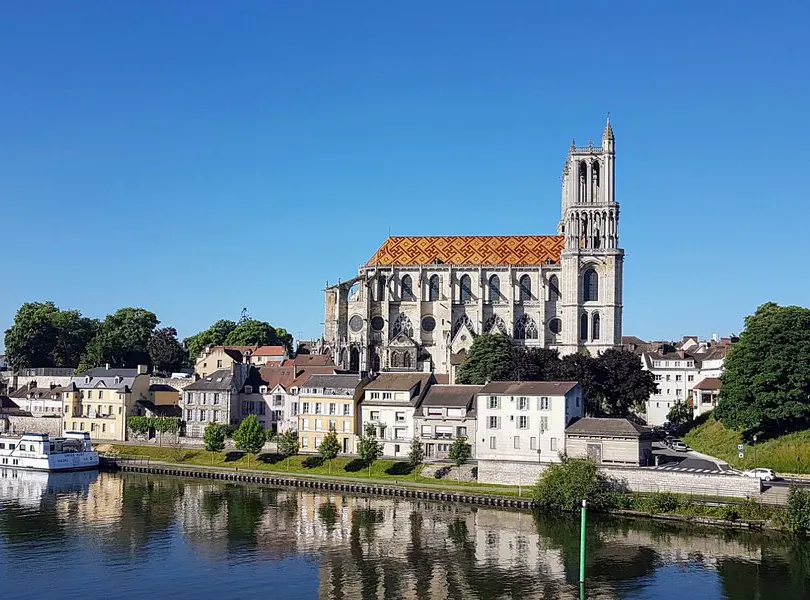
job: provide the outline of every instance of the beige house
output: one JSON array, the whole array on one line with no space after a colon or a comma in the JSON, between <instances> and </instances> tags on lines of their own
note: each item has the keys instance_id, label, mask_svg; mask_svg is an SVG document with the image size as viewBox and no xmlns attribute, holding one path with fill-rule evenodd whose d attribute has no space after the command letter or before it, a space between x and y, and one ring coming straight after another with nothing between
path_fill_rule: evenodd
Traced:
<instances>
[{"instance_id":1,"label":"beige house","mask_svg":"<svg viewBox=\"0 0 810 600\"><path fill-rule=\"evenodd\" d=\"M302 452L317 452L323 438L332 428L336 432L342 453L352 453L356 452L357 430L357 402L361 395L366 380L360 380L356 374L315 374L308 377L302 384L298 398L300 409L298 416L298 431Z\"/></svg>"},{"instance_id":2,"label":"beige house","mask_svg":"<svg viewBox=\"0 0 810 600\"><path fill-rule=\"evenodd\" d=\"M286 347L282 346L260 346L251 353L248 360L250 364L257 366L267 366L280 365L287 357Z\"/></svg>"},{"instance_id":3,"label":"beige house","mask_svg":"<svg viewBox=\"0 0 810 600\"><path fill-rule=\"evenodd\" d=\"M230 370L233 364L250 363L252 353L257 349L257 346L207 346L200 355L195 364L195 374L203 378L208 376L216 371L224 369Z\"/></svg>"},{"instance_id":4,"label":"beige house","mask_svg":"<svg viewBox=\"0 0 810 600\"><path fill-rule=\"evenodd\" d=\"M91 369L79 376L73 377L68 385L62 390L63 413L63 431L88 431L94 440L126 441L126 417L138 414L137 402L150 400L150 379L145 365L139 365L136 369L112 368L103 367Z\"/></svg>"},{"instance_id":5,"label":"beige house","mask_svg":"<svg viewBox=\"0 0 810 600\"><path fill-rule=\"evenodd\" d=\"M567 456L574 458L588 458L600 464L615 465L643 466L651 463L652 453L652 441L650 429L623 418L580 418L565 429Z\"/></svg>"}]
</instances>

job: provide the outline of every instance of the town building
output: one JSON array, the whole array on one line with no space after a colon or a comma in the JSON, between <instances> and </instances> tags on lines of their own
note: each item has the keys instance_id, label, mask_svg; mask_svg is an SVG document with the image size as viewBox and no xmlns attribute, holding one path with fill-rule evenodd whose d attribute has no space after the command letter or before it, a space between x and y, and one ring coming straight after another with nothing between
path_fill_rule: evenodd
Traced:
<instances>
[{"instance_id":1,"label":"town building","mask_svg":"<svg viewBox=\"0 0 810 600\"><path fill-rule=\"evenodd\" d=\"M657 342L641 353L642 368L653 373L657 387L646 404L645 420L649 426L660 426L665 424L669 413L676 403L687 402L698 408L698 404L695 400L694 388L705 379L716 379L722 375L725 358L736 338L719 338L715 336L710 341L700 341L694 336L687 336L679 343ZM717 404L713 404L700 406L700 413L705 412Z\"/></svg>"},{"instance_id":2,"label":"town building","mask_svg":"<svg viewBox=\"0 0 810 600\"><path fill-rule=\"evenodd\" d=\"M200 377L204 378L218 370L225 369L231 369L232 364L249 364L252 352L256 350L258 346L206 346L195 363L194 373Z\"/></svg>"},{"instance_id":3,"label":"town building","mask_svg":"<svg viewBox=\"0 0 810 600\"><path fill-rule=\"evenodd\" d=\"M314 374L308 376L298 394L299 410L298 421L299 443L302 452L317 452L324 436L332 429L336 432L342 453L356 453L357 424L356 417L357 404L366 381L355 374Z\"/></svg>"},{"instance_id":4,"label":"town building","mask_svg":"<svg viewBox=\"0 0 810 600\"><path fill-rule=\"evenodd\" d=\"M441 385L435 384L430 386L424 398L414 412L414 432L423 444L426 459L447 459L450 446L457 438L466 438L471 447L473 458L475 454L476 420L476 394L482 389L481 385Z\"/></svg>"},{"instance_id":5,"label":"town building","mask_svg":"<svg viewBox=\"0 0 810 600\"><path fill-rule=\"evenodd\" d=\"M52 385L48 387L37 387L35 381L31 381L28 385L20 388L15 391L8 394L9 398L18 406L21 411L25 412L37 417L44 416L62 416L62 398L61 396L62 388L58 386Z\"/></svg>"},{"instance_id":6,"label":"town building","mask_svg":"<svg viewBox=\"0 0 810 600\"><path fill-rule=\"evenodd\" d=\"M573 420L584 416L584 402L582 389L577 382L533 382L497 381L486 385L476 395L477 416L476 455L479 461L511 461L539 463L557 462L560 454L565 452L565 429Z\"/></svg>"},{"instance_id":7,"label":"town building","mask_svg":"<svg viewBox=\"0 0 810 600\"><path fill-rule=\"evenodd\" d=\"M652 438L650 429L624 418L584 418L576 420L565 429L566 443L566 454L573 458L587 458L599 464L610 465L642 466L651 464L652 454Z\"/></svg>"},{"instance_id":8,"label":"town building","mask_svg":"<svg viewBox=\"0 0 810 600\"><path fill-rule=\"evenodd\" d=\"M692 397L693 417L696 418L716 408L719 398L720 391L722 388L722 383L720 377L705 377L693 388Z\"/></svg>"},{"instance_id":9,"label":"town building","mask_svg":"<svg viewBox=\"0 0 810 600\"><path fill-rule=\"evenodd\" d=\"M269 366L282 364L287 357L287 351L285 346L258 346L249 356L248 361L251 365L260 366Z\"/></svg>"},{"instance_id":10,"label":"town building","mask_svg":"<svg viewBox=\"0 0 810 600\"><path fill-rule=\"evenodd\" d=\"M240 421L239 393L244 387L244 383L248 376L250 367L232 360L230 368L217 370L187 386L183 390L181 406L186 436L194 438L202 438L205 427L210 423L215 423L227 425L237 425Z\"/></svg>"},{"instance_id":11,"label":"town building","mask_svg":"<svg viewBox=\"0 0 810 600\"><path fill-rule=\"evenodd\" d=\"M367 425L372 426L383 445L383 455L391 457L399 457L408 455L414 434L414 419L416 408L421 403L429 388L435 381L431 373L396 373L388 372L380 374L365 386L360 409L360 421L357 434L364 435Z\"/></svg>"},{"instance_id":12,"label":"town building","mask_svg":"<svg viewBox=\"0 0 810 600\"><path fill-rule=\"evenodd\" d=\"M135 369L101 367L91 369L78 376L72 378L70 382L62 391L62 399L64 406L63 431L89 431L92 439L101 440L123 441L127 439L127 417L137 415L137 402L142 401L149 401L150 378L145 365L140 365Z\"/></svg>"},{"instance_id":13,"label":"town building","mask_svg":"<svg viewBox=\"0 0 810 600\"><path fill-rule=\"evenodd\" d=\"M602 147L570 145L562 174L562 213L556 235L530 236L421 236L389 237L352 278L325 288L324 352L330 353L338 367L354 372L407 371L450 373L451 357L469 348L477 334L499 332L526 346L557 348L563 355L586 350L593 355L621 344L622 310L623 251L619 245L619 207L615 197L615 139L609 120L603 133Z\"/></svg>"}]
</instances>

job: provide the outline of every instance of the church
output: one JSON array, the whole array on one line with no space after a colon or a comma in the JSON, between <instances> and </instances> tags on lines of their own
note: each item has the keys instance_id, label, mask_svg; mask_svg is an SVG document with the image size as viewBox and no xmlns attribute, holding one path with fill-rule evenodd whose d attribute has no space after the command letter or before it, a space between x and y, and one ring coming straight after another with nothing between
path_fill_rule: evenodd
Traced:
<instances>
[{"instance_id":1,"label":"church","mask_svg":"<svg viewBox=\"0 0 810 600\"><path fill-rule=\"evenodd\" d=\"M619 207L615 197L615 139L608 118L600 147L570 145L562 176L561 218L555 235L509 236L423 236L389 237L352 279L325 288L324 351L330 353L338 367L354 371L417 371L449 374L452 358L466 353L479 333L501 333L528 347L557 348L562 355L584 351L594 355L621 344L622 320L622 285L624 252L619 246Z\"/></svg>"}]
</instances>

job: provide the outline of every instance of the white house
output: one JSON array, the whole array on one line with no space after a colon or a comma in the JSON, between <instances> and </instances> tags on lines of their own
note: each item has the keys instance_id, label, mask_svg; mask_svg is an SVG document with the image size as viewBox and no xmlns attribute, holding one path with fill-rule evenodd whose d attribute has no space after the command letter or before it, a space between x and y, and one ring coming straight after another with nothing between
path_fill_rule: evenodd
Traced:
<instances>
[{"instance_id":1,"label":"white house","mask_svg":"<svg viewBox=\"0 0 810 600\"><path fill-rule=\"evenodd\" d=\"M361 418L358 434L364 436L366 424L371 424L374 428L377 436L383 443L383 452L385 456L398 457L407 456L414 433L414 414L430 385L435 382L432 373L405 373L385 372L365 386L361 406Z\"/></svg>"},{"instance_id":2,"label":"white house","mask_svg":"<svg viewBox=\"0 0 810 600\"><path fill-rule=\"evenodd\" d=\"M479 461L513 461L537 463L558 462L560 453L565 451L565 430L567 425L584 414L584 406L582 389L577 382L532 382L496 381L485 385L477 394L477 419L476 454Z\"/></svg>"}]
</instances>

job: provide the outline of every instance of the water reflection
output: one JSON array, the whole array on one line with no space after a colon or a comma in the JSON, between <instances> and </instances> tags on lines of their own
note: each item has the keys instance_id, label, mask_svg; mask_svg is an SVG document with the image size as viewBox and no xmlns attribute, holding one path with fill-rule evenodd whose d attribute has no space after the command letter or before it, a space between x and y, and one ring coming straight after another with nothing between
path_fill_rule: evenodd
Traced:
<instances>
[{"instance_id":1,"label":"water reflection","mask_svg":"<svg viewBox=\"0 0 810 600\"><path fill-rule=\"evenodd\" d=\"M220 570L222 565L286 565L272 585L276 597L372 598L578 598L579 524L576 518L550 516L386 498L369 498L144 476L85 473L42 474L0 470L0 565L40 553L37 560L72 560L59 552L68 546L75 549L77 563L88 564L83 552L97 550L96 563L104 565L104 573L86 569L77 576L77 585L87 585L88 577L125 578L145 567L170 588L178 573L210 592L233 585L234 569ZM683 581L700 582L687 591L692 598L808 598L809 542L780 535L750 534L656 522L601 518L590 521L588 536L588 598L664 598L685 593ZM149 590L134 577L118 597L135 597ZM317 574L317 588L305 593L294 573L316 585L310 571ZM14 583L14 570L0 573Z\"/></svg>"}]
</instances>

